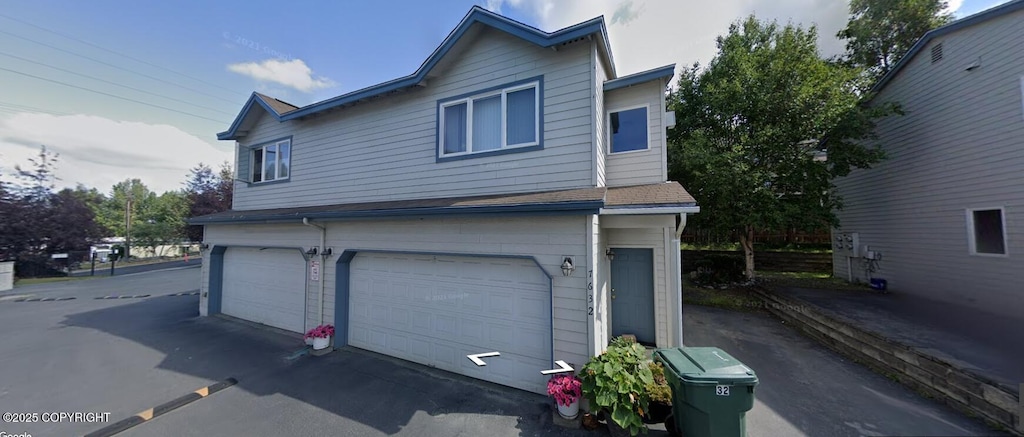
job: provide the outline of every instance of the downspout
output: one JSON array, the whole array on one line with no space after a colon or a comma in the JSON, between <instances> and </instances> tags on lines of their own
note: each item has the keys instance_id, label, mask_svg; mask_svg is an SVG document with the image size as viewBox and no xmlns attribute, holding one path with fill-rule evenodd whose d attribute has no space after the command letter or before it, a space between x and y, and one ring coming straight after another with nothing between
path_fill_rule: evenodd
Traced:
<instances>
[{"instance_id":1,"label":"downspout","mask_svg":"<svg viewBox=\"0 0 1024 437\"><path fill-rule=\"evenodd\" d=\"M325 279L324 271L326 268L325 264L326 256L325 250L326 236L326 227L311 223L308 218L303 217L302 222L305 225L320 229L320 242L318 252L322 259L320 268L319 283L320 290L319 291L319 321L318 325L323 325L324 321Z\"/></svg>"},{"instance_id":2,"label":"downspout","mask_svg":"<svg viewBox=\"0 0 1024 437\"><path fill-rule=\"evenodd\" d=\"M683 347L683 314L682 281L681 254L680 246L681 244L681 235L686 225L687 217L687 213L679 213L680 222L677 226L672 245L672 251L674 259L674 276L677 307L679 311L675 321L675 333L676 347Z\"/></svg>"}]
</instances>

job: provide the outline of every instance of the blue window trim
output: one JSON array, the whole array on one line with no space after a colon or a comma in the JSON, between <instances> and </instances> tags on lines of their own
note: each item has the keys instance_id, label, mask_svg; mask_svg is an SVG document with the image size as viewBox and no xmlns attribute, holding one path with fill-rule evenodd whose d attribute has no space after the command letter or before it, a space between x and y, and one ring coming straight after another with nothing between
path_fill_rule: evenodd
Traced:
<instances>
[{"instance_id":1,"label":"blue window trim","mask_svg":"<svg viewBox=\"0 0 1024 437\"><path fill-rule=\"evenodd\" d=\"M453 252L414 251L365 249L346 249L341 253L336 262L335 273L335 318L334 322L335 330L334 347L348 346L349 309L350 291L351 262L358 253L374 253L447 256L516 259L531 260L543 274L549 279L549 298L548 313L550 333L550 362L554 366L554 343L553 302L553 281L554 275L546 270L534 256L526 255L465 253Z\"/></svg>"},{"instance_id":2,"label":"blue window trim","mask_svg":"<svg viewBox=\"0 0 1024 437\"><path fill-rule=\"evenodd\" d=\"M293 173L294 153L293 155L294 147L293 135L286 136L252 145L246 146L240 146L240 150L246 150L249 162L248 174L245 179L248 187L270 185L280 183L289 182ZM253 154L254 150L273 144L280 142L288 139L289 145L289 174L287 178L281 178L268 181L252 182L254 158Z\"/></svg>"},{"instance_id":3,"label":"blue window trim","mask_svg":"<svg viewBox=\"0 0 1024 437\"><path fill-rule=\"evenodd\" d=\"M534 151L543 149L544 141L544 75L533 77L478 90L442 99L436 101L435 128L435 159L436 163L501 155ZM442 128L441 123L443 104L490 92L532 83L537 82L537 129L537 144L528 146L515 146L479 152L474 152L451 156L442 156L441 151L442 144L440 135Z\"/></svg>"}]
</instances>

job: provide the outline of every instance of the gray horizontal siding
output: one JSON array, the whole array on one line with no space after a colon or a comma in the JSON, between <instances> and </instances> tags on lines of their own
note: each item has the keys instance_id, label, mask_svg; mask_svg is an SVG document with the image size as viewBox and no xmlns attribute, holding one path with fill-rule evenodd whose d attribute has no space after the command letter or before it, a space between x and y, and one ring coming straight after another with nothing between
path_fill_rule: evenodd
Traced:
<instances>
[{"instance_id":1,"label":"gray horizontal siding","mask_svg":"<svg viewBox=\"0 0 1024 437\"><path fill-rule=\"evenodd\" d=\"M608 154L606 158L606 181L608 186L621 186L665 182L667 178L667 163L664 143L665 129L663 124L664 100L662 81L658 80L606 92L604 97L605 105L603 117L607 117L608 111L643 105L648 105L649 132L650 150L618 154ZM610 133L605 130L604 134L606 143L610 146Z\"/></svg>"},{"instance_id":2,"label":"gray horizontal siding","mask_svg":"<svg viewBox=\"0 0 1024 437\"><path fill-rule=\"evenodd\" d=\"M877 277L886 278L892 290L970 305L1005 314L1024 314L1024 287L1018 277L1024 266L1024 116L1021 85L1024 61L1024 12L1018 12L947 35L930 43L943 43L943 59L932 65L929 46L883 89L875 101L895 101L903 105L907 115L883 120L878 125L881 143L889 158L869 170L856 171L836 181L846 207L838 213L843 231L860 233L861 242L884 254ZM1005 207L1009 258L969 255L966 208ZM836 254L834 268L838 277L848 277L847 260ZM865 273L856 262L853 275L863 280ZM980 58L981 66L971 72L964 69Z\"/></svg>"},{"instance_id":3,"label":"gray horizontal siding","mask_svg":"<svg viewBox=\"0 0 1024 437\"><path fill-rule=\"evenodd\" d=\"M293 136L291 178L289 182L265 185L237 183L233 208L241 210L305 206L340 203L488 194L587 187L593 185L591 144L592 140L590 44L582 42L560 47L558 51L542 49L500 32L484 29L476 37L464 39L446 69L437 77L429 78L425 87L310 118L281 123L268 116L261 117L241 143L246 146L289 135ZM436 100L536 76L544 76L543 129L544 150L436 163Z\"/></svg>"}]
</instances>

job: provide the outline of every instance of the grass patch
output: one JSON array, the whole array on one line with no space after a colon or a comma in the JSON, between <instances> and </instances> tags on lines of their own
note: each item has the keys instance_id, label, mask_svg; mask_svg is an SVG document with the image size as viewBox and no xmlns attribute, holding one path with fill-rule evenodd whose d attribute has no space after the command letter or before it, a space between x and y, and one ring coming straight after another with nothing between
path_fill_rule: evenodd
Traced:
<instances>
[{"instance_id":1,"label":"grass patch","mask_svg":"<svg viewBox=\"0 0 1024 437\"><path fill-rule=\"evenodd\" d=\"M14 285L17 286L51 283L74 281L91 279L94 277L48 277L46 278L29 278L17 279Z\"/></svg>"},{"instance_id":2,"label":"grass patch","mask_svg":"<svg viewBox=\"0 0 1024 437\"><path fill-rule=\"evenodd\" d=\"M722 288L706 288L694 284L689 278L684 278L683 298L684 304L691 304L716 307L725 309L741 311L754 311L763 307L762 300L755 295L747 286L739 285L726 286Z\"/></svg>"},{"instance_id":3,"label":"grass patch","mask_svg":"<svg viewBox=\"0 0 1024 437\"><path fill-rule=\"evenodd\" d=\"M759 278L759 282L766 287L789 287L853 291L871 291L870 287L866 284L853 284L849 283L844 280L832 277L830 273L794 272L758 272Z\"/></svg>"}]
</instances>

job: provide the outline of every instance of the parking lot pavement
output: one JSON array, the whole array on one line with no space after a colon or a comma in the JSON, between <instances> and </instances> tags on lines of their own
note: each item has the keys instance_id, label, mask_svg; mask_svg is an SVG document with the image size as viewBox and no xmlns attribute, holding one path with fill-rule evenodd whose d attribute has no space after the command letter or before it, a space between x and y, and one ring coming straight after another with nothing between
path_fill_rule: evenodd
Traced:
<instances>
[{"instance_id":1,"label":"parking lot pavement","mask_svg":"<svg viewBox=\"0 0 1024 437\"><path fill-rule=\"evenodd\" d=\"M348 347L319 358L295 353L302 349L301 337L219 317L202 318L197 315L198 295L109 300L88 299L29 303L0 302L0 412L110 412L110 423L0 423L0 431L36 435L82 435L227 378L236 378L237 384L129 429L121 435L240 435L581 436L607 435L607 431L566 430L552 425L548 398L486 383ZM817 435L983 435L989 430L823 349L765 315L689 307L685 313L687 344L720 346L755 369L761 380L754 409L747 415L749 436ZM126 294L158 289L168 283L198 281L198 269L137 275L138 281L117 282L117 278L89 280L114 293ZM75 293L81 282L68 282L53 293ZM655 437L667 435L662 431L648 434Z\"/></svg>"},{"instance_id":2,"label":"parking lot pavement","mask_svg":"<svg viewBox=\"0 0 1024 437\"><path fill-rule=\"evenodd\" d=\"M748 436L959 436L1004 435L937 402L922 397L899 384L845 359L801 335L767 314L738 312L707 307L689 305L684 308L684 343L688 346L715 346L723 349L753 369L759 378L754 408L746 414Z\"/></svg>"}]
</instances>

